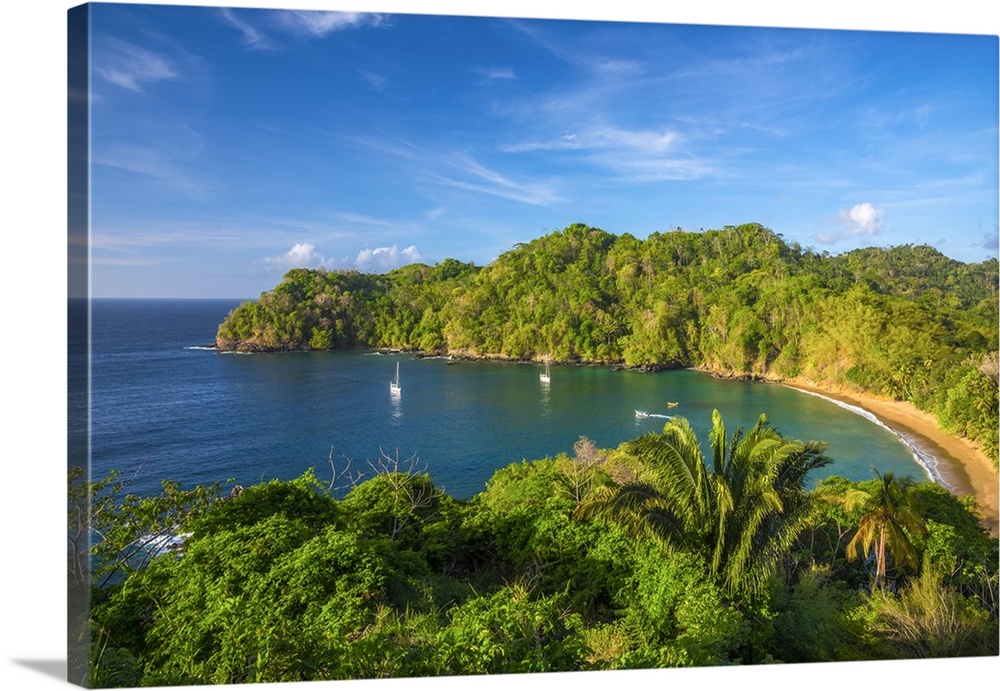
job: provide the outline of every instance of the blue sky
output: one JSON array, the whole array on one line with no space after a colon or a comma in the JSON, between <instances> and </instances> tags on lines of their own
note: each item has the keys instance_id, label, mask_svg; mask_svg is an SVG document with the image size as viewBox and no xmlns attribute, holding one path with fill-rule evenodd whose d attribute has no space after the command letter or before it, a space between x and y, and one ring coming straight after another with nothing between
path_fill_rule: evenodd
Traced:
<instances>
[{"instance_id":1,"label":"blue sky","mask_svg":"<svg viewBox=\"0 0 1000 691\"><path fill-rule=\"evenodd\" d=\"M998 45L996 36L716 26L604 21L97 4L92 14L92 290L96 296L253 297L277 284L285 270L299 266L383 271L412 261L437 262L449 256L483 265L513 246L577 221L638 237L673 228L700 230L747 222L761 223L800 245L835 254L858 246L924 243L967 263L998 255Z\"/></svg>"}]
</instances>

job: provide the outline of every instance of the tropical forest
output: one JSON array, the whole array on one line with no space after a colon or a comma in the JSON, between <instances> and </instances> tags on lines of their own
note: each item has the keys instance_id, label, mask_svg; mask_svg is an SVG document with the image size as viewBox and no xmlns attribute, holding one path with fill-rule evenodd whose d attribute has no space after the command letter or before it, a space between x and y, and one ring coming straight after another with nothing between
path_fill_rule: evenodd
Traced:
<instances>
[{"instance_id":1,"label":"tropical forest","mask_svg":"<svg viewBox=\"0 0 1000 691\"><path fill-rule=\"evenodd\" d=\"M359 464L334 458L292 480L241 486L225 480L188 489L168 479L154 496L138 496L122 471L92 479L80 468L69 471L69 588L86 594L87 607L70 614L70 631L89 647L89 663L76 681L92 688L415 677L998 655L998 539L985 528L973 497L960 498L940 485L876 470L867 481L810 475L832 463L824 439L791 439L764 410L753 426L736 427L717 411L706 421L674 416L659 430L604 449L582 435L570 451L501 467L475 497L456 499L434 484L423 458L384 454ZM927 246L862 249L834 256L801 248L756 223L698 232L676 230L635 238L577 224L513 248L483 268L449 258L433 266L414 264L381 275L294 268L278 286L232 311L218 329L216 348L244 352L338 349L388 349L459 358L566 363L640 369L697 368L721 377L814 383L910 403L936 417L942 428L977 445L997 465L998 261L964 265Z\"/></svg>"}]
</instances>

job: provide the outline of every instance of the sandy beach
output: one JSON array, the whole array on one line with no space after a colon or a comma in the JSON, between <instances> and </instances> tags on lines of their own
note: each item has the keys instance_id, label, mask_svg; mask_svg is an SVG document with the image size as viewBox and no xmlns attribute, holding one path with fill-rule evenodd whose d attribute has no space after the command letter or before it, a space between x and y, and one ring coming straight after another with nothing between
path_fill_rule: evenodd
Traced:
<instances>
[{"instance_id":1,"label":"sandy beach","mask_svg":"<svg viewBox=\"0 0 1000 691\"><path fill-rule=\"evenodd\" d=\"M983 451L970 441L946 433L939 429L935 416L918 409L908 402L887 400L868 395L819 387L807 382L792 380L784 383L787 387L825 396L866 410L902 436L918 443L922 451L928 452L937 459L939 473L945 484L959 497L973 495L977 501L984 526L994 535L1000 534L1000 482L997 471Z\"/></svg>"}]
</instances>

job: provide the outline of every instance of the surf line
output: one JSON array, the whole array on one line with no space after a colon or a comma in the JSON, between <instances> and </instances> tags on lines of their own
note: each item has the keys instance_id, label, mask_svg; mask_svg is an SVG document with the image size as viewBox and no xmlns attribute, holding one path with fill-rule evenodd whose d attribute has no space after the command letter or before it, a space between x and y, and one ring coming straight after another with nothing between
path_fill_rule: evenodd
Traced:
<instances>
[{"instance_id":1,"label":"surf line","mask_svg":"<svg viewBox=\"0 0 1000 691\"><path fill-rule=\"evenodd\" d=\"M938 459L921 451L912 439L888 425L875 415L862 407L850 404L820 393L787 385L787 388L825 400L864 418L888 431L909 449L915 461L924 471L930 480L952 491L954 490L941 476L938 467Z\"/></svg>"}]
</instances>

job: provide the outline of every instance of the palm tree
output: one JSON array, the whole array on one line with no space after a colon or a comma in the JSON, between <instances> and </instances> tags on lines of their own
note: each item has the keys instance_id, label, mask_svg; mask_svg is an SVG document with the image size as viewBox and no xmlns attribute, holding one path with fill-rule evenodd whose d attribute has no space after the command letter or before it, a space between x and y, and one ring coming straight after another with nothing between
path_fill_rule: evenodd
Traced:
<instances>
[{"instance_id":1,"label":"palm tree","mask_svg":"<svg viewBox=\"0 0 1000 691\"><path fill-rule=\"evenodd\" d=\"M783 439L762 414L753 428L745 434L739 428L729 440L720 413L715 409L709 439L711 451L710 469L688 420L677 416L667 423L662 434L648 434L623 446L638 462L634 479L594 490L577 508L578 518L602 516L629 529L635 535L645 535L657 541L664 549L693 548L705 554L713 574L719 576L731 593L760 594L776 564L803 527L809 505L804 483L808 472L831 462L823 453L826 444Z\"/></svg>"},{"instance_id":2,"label":"palm tree","mask_svg":"<svg viewBox=\"0 0 1000 691\"><path fill-rule=\"evenodd\" d=\"M850 562L863 555L867 559L874 548L874 557L876 562L875 587L883 587L887 569L888 554L895 564L908 565L915 569L918 564L918 556L907 532L923 534L926 530L923 520L913 507L911 496L912 482L907 478L897 480L891 470L882 475L873 468L878 480L870 492L855 487L847 491L842 500L847 511L861 510L862 514L859 520L858 530L846 547L846 555Z\"/></svg>"}]
</instances>

